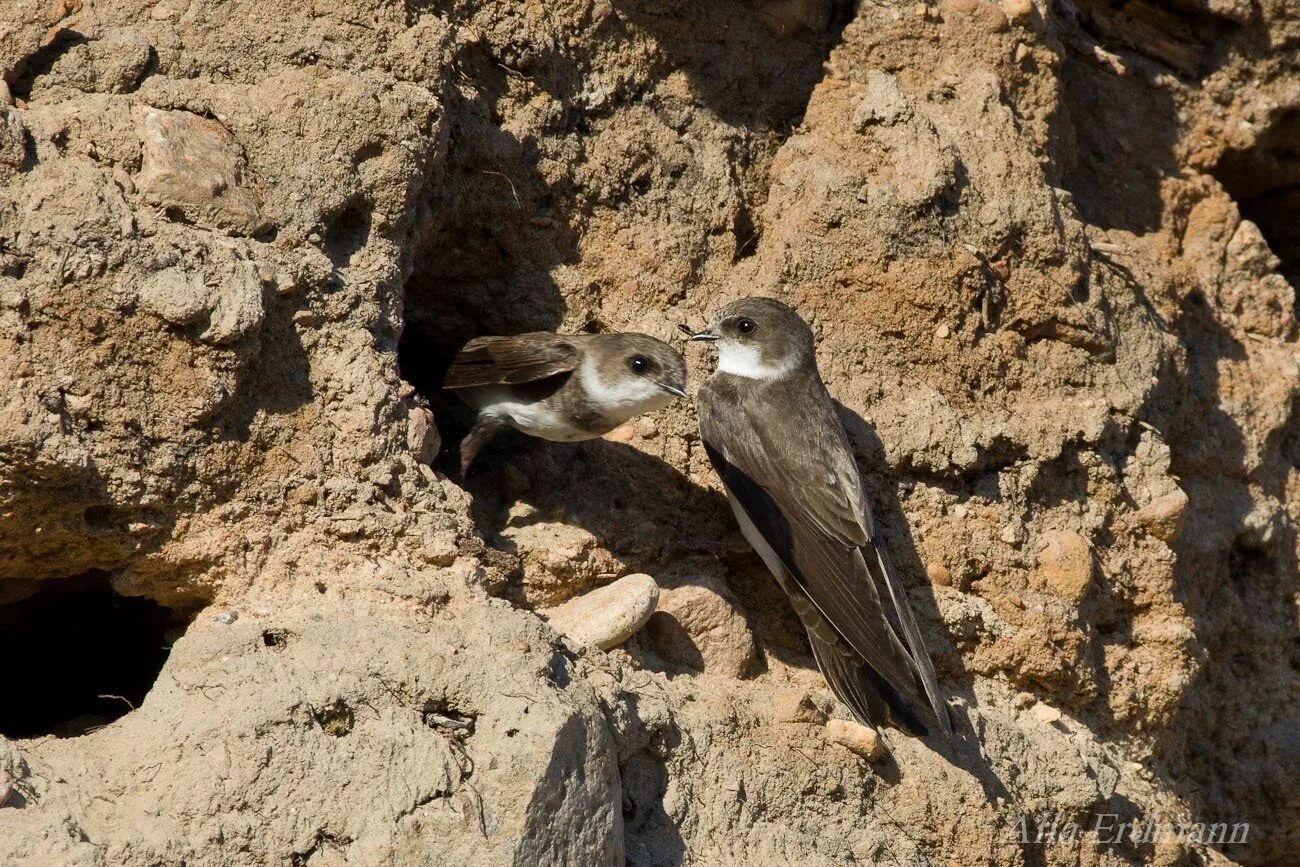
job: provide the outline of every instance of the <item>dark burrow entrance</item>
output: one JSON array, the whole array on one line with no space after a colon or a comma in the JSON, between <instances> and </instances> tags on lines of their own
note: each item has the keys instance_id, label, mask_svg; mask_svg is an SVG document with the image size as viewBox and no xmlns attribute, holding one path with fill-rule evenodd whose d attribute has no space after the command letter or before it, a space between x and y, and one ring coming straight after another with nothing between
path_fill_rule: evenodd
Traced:
<instances>
[{"instance_id":1,"label":"dark burrow entrance","mask_svg":"<svg viewBox=\"0 0 1300 867\"><path fill-rule=\"evenodd\" d=\"M1273 251L1282 261L1281 271L1293 286L1300 286L1300 108L1279 112L1251 148L1227 151L1213 172L1239 206L1242 216L1258 225Z\"/></svg>"},{"instance_id":2,"label":"dark burrow entrance","mask_svg":"<svg viewBox=\"0 0 1300 867\"><path fill-rule=\"evenodd\" d=\"M49 735L73 737L114 721L141 704L168 657L172 638L187 622L174 611L145 598L120 596L112 589L107 573L92 572L72 578L42 581L38 593L0 608L0 734L10 738L28 738Z\"/></svg>"}]
</instances>

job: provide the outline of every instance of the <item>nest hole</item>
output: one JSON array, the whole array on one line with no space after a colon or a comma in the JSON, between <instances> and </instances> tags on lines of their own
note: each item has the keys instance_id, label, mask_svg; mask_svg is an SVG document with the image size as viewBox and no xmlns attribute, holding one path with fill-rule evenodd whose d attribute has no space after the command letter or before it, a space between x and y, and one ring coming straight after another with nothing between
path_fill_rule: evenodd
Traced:
<instances>
[{"instance_id":1,"label":"nest hole","mask_svg":"<svg viewBox=\"0 0 1300 867\"><path fill-rule=\"evenodd\" d=\"M350 733L355 725L355 713L347 702L340 698L314 711L314 717L317 723L326 734L335 737L341 737Z\"/></svg>"},{"instance_id":2,"label":"nest hole","mask_svg":"<svg viewBox=\"0 0 1300 867\"><path fill-rule=\"evenodd\" d=\"M1279 112L1250 148L1227 151L1214 170L1214 174L1237 203L1242 215L1256 224L1274 252L1282 261L1281 270L1292 286L1300 286L1300 108Z\"/></svg>"},{"instance_id":3,"label":"nest hole","mask_svg":"<svg viewBox=\"0 0 1300 867\"><path fill-rule=\"evenodd\" d=\"M267 629L262 634L262 640L263 646L275 650L282 650L288 643L293 634L287 630L279 629Z\"/></svg>"},{"instance_id":4,"label":"nest hole","mask_svg":"<svg viewBox=\"0 0 1300 867\"><path fill-rule=\"evenodd\" d=\"M173 640L192 618L146 598L122 596L113 590L107 573L94 571L73 578L44 580L33 595L0 607L0 658L10 661L0 669L0 735L14 739L46 736L75 737L117 720L141 705L169 656Z\"/></svg>"}]
</instances>

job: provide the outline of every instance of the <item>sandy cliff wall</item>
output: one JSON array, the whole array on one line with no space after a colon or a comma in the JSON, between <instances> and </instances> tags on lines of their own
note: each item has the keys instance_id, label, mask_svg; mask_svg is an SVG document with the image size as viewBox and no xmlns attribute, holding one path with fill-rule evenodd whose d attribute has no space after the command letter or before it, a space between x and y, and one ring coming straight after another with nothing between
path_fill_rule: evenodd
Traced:
<instances>
[{"instance_id":1,"label":"sandy cliff wall","mask_svg":"<svg viewBox=\"0 0 1300 867\"><path fill-rule=\"evenodd\" d=\"M0 680L0 854L30 864L937 864L941 865L1300 864L1300 651L1296 520L1300 519L1295 280L1300 279L1300 17L1283 1L831 3L826 0L260 3L253 0L9 0L0 24L0 629L7 671ZM502 438L462 488L433 456L463 415L431 392L441 366L468 336L533 329L640 330L669 340L726 301L749 293L782 297L814 323L822 371L837 399L965 733L952 745L894 737L894 762L874 768L825 738L822 720L838 714L783 598L736 532L685 403L577 447ZM652 574L664 590L649 628L609 654L565 644L534 612L633 571ZM1248 843L1217 848L1182 839L1105 842L1095 827L1111 820L1250 823ZM1090 830L1078 839L1023 843L1019 827L1057 814ZM690 348L693 385L710 359Z\"/></svg>"}]
</instances>

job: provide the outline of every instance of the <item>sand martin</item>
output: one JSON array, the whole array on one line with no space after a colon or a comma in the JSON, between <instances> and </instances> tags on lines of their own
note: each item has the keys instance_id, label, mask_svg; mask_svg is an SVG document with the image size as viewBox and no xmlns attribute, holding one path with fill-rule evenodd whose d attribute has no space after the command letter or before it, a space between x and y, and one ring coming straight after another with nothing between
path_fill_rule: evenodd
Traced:
<instances>
[{"instance_id":1,"label":"sand martin","mask_svg":"<svg viewBox=\"0 0 1300 867\"><path fill-rule=\"evenodd\" d=\"M741 530L781 585L806 629L818 665L831 688L861 722L872 726L890 722L911 733L925 734L931 720L947 735L952 727L930 659L902 585L890 561L864 493L847 437L816 365L813 332L794 310L773 299L747 298L721 308L705 331L690 339L712 341L719 351L717 368L700 389L697 400L701 436L711 462L722 479Z\"/></svg>"},{"instance_id":2,"label":"sand martin","mask_svg":"<svg viewBox=\"0 0 1300 867\"><path fill-rule=\"evenodd\" d=\"M643 334L562 335L549 332L535 332L512 336L486 336L473 339L457 354L442 384L479 411L475 424L461 444L461 470L464 475L481 447L504 425L550 441L571 442L597 438L639 414L660 409L676 398L685 397L686 367L682 355L663 341Z\"/></svg>"}]
</instances>

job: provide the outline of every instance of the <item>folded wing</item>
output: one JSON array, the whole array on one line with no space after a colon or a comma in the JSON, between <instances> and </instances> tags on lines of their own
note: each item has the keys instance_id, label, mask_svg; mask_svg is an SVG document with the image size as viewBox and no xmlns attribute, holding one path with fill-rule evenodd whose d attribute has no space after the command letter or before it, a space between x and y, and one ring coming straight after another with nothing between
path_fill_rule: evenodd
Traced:
<instances>
[{"instance_id":1,"label":"folded wing","mask_svg":"<svg viewBox=\"0 0 1300 867\"><path fill-rule=\"evenodd\" d=\"M531 382L573 371L579 363L580 351L567 337L546 332L536 332L509 337L489 336L476 338L468 342L456 356L443 381L443 388L456 389L490 385L513 385Z\"/></svg>"},{"instance_id":2,"label":"folded wing","mask_svg":"<svg viewBox=\"0 0 1300 867\"><path fill-rule=\"evenodd\" d=\"M709 456L730 492L802 590L839 635L885 683L906 700L922 708L929 707L943 732L952 731L933 668L901 585L883 547L863 495L857 469L827 398L828 419L806 419L799 442L774 442L762 419L731 402L700 401L700 428ZM880 573L886 596L884 601L864 557L864 548Z\"/></svg>"}]
</instances>

